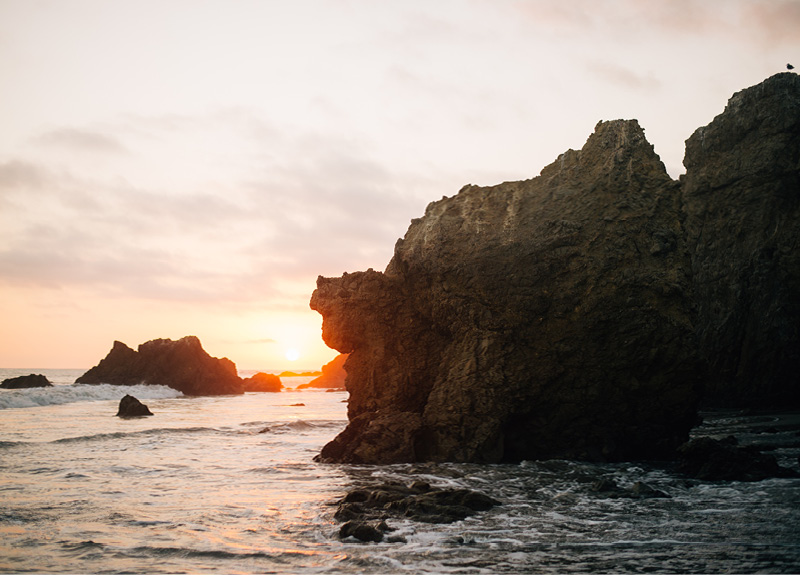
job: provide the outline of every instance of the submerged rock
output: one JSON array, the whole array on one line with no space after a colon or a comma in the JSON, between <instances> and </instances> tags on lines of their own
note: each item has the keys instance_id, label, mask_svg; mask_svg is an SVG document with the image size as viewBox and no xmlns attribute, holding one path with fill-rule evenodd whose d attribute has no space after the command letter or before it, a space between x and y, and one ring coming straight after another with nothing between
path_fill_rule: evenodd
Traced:
<instances>
[{"instance_id":1,"label":"submerged rock","mask_svg":"<svg viewBox=\"0 0 800 575\"><path fill-rule=\"evenodd\" d=\"M323 339L347 357L348 427L322 450L318 460L360 463L427 461L493 462L553 458L600 460L672 458L695 422L701 382L710 381L707 397L720 401L800 402L800 258L798 244L800 193L800 79L794 74L780 74L733 97L724 113L687 140L686 177L673 182L636 121L600 122L580 151L568 150L534 179L488 187L466 186L455 196L430 203L423 218L413 220L384 273L371 270L318 280L310 305L323 316Z\"/></svg>"},{"instance_id":2,"label":"submerged rock","mask_svg":"<svg viewBox=\"0 0 800 575\"><path fill-rule=\"evenodd\" d=\"M242 384L244 392L280 392L283 387L280 377L276 375L262 372L259 372L248 378L244 379Z\"/></svg>"},{"instance_id":3,"label":"submerged rock","mask_svg":"<svg viewBox=\"0 0 800 575\"><path fill-rule=\"evenodd\" d=\"M762 453L755 446L739 447L736 439L731 436L722 440L718 440L706 437L693 439L678 449L678 470L694 478L709 481L758 481L773 477L795 477L799 475L793 470L779 466L774 456Z\"/></svg>"},{"instance_id":4,"label":"submerged rock","mask_svg":"<svg viewBox=\"0 0 800 575\"><path fill-rule=\"evenodd\" d=\"M77 379L75 383L126 385L162 385L171 387L187 395L209 395L238 394L242 393L242 381L237 374L235 364L226 358L213 358L204 351L198 337L188 336L179 340L157 339L141 344L136 351L116 340L112 349L106 357L97 365Z\"/></svg>"},{"instance_id":5,"label":"submerged rock","mask_svg":"<svg viewBox=\"0 0 800 575\"><path fill-rule=\"evenodd\" d=\"M125 395L120 402L117 416L125 418L147 416L152 416L153 414L146 405L142 403L136 398L130 395Z\"/></svg>"},{"instance_id":6,"label":"submerged rock","mask_svg":"<svg viewBox=\"0 0 800 575\"><path fill-rule=\"evenodd\" d=\"M53 384L48 380L46 376L39 374L31 374L27 375L4 379L0 387L3 389L19 389L32 388L49 387Z\"/></svg>"}]
</instances>

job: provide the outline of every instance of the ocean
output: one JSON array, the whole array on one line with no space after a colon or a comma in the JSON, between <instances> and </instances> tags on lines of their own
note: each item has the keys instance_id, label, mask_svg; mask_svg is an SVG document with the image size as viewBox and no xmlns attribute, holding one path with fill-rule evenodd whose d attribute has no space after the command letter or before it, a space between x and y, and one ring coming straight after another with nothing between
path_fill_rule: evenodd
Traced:
<instances>
[{"instance_id":1,"label":"ocean","mask_svg":"<svg viewBox=\"0 0 800 575\"><path fill-rule=\"evenodd\" d=\"M513 465L437 464L374 466L317 464L311 458L346 425L346 393L310 390L214 397L186 397L170 388L73 385L74 379L86 370L0 370L0 378L43 372L56 386L48 389L0 390L0 572L83 573L618 573L779 573L800 572L800 479L770 479L754 483L689 481L666 463L593 464L568 461L523 462ZM439 487L461 487L485 493L501 501L501 506L446 526L389 518L399 543L362 543L353 539L339 540L335 502L353 488L389 481L410 483L419 479ZM742 443L769 444L781 464L799 470L800 439L798 414L759 414L731 410L710 413L694 434L721 437L734 433ZM592 490L593 482L610 478L623 487L642 481L670 496L651 499L614 498ZM149 406L155 416L125 420L115 417L120 398L128 392ZM311 378L286 378L283 385L293 387Z\"/></svg>"}]
</instances>

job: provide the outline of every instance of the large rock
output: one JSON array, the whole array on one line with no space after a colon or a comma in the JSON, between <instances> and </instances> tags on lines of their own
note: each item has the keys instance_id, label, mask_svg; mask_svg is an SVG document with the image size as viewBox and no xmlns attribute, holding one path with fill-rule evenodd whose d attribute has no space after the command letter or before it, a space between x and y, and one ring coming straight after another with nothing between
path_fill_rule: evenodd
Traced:
<instances>
[{"instance_id":1,"label":"large rock","mask_svg":"<svg viewBox=\"0 0 800 575\"><path fill-rule=\"evenodd\" d=\"M235 364L227 358L215 358L208 355L203 349L198 337L188 336L179 340L157 339L141 344L137 351L118 341L114 342L113 348L103 360L76 380L76 383L97 384L104 383L118 385L165 385L191 396L205 395L242 394L242 381L237 374Z\"/></svg>"},{"instance_id":2,"label":"large rock","mask_svg":"<svg viewBox=\"0 0 800 575\"><path fill-rule=\"evenodd\" d=\"M686 142L683 188L688 244L691 255L697 310L697 326L701 347L709 363L708 397L709 403L800 405L800 76L785 72L733 95L724 111L707 126L697 130Z\"/></svg>"},{"instance_id":3,"label":"large rock","mask_svg":"<svg viewBox=\"0 0 800 575\"><path fill-rule=\"evenodd\" d=\"M601 122L580 151L568 150L535 179L490 187L466 186L457 195L428 205L424 218L414 220L384 273L369 270L334 278L319 278L310 306L323 315L323 338L329 346L346 354L349 426L321 451L320 460L379 463L431 460L494 462L557 457L599 460L669 457L687 438L695 419L698 381L703 377L691 322L690 271L681 222L679 183L673 182L636 121Z\"/></svg>"},{"instance_id":4,"label":"large rock","mask_svg":"<svg viewBox=\"0 0 800 575\"><path fill-rule=\"evenodd\" d=\"M344 365L347 359L347 354L340 354L322 367L322 374L311 381L307 383L297 386L297 389L304 389L315 388L341 390L345 388L345 382L347 375Z\"/></svg>"},{"instance_id":5,"label":"large rock","mask_svg":"<svg viewBox=\"0 0 800 575\"><path fill-rule=\"evenodd\" d=\"M39 374L31 374L27 375L4 379L0 387L3 389L21 389L30 388L49 387L53 384L48 380L46 376Z\"/></svg>"},{"instance_id":6,"label":"large rock","mask_svg":"<svg viewBox=\"0 0 800 575\"><path fill-rule=\"evenodd\" d=\"M280 392L283 387L282 382L279 376L262 372L258 372L252 376L243 380L243 390L247 392Z\"/></svg>"}]
</instances>

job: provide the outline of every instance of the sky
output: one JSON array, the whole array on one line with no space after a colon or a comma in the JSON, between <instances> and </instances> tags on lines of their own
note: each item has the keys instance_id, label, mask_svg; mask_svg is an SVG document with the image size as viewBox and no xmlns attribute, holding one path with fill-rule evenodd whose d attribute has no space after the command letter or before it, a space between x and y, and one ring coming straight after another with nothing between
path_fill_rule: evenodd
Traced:
<instances>
[{"instance_id":1,"label":"sky","mask_svg":"<svg viewBox=\"0 0 800 575\"><path fill-rule=\"evenodd\" d=\"M230 358L243 370L317 369L337 354L321 341L321 317L307 306L318 277L386 267L399 238L430 201L454 195L465 184L489 185L532 178L567 149L580 149L599 120L637 118L673 178L681 175L685 139L722 112L730 95L800 62L800 0L10 0L0 0L0 364L12 368L88 368L98 363L118 340L133 347L152 339L197 335L211 356Z\"/></svg>"}]
</instances>

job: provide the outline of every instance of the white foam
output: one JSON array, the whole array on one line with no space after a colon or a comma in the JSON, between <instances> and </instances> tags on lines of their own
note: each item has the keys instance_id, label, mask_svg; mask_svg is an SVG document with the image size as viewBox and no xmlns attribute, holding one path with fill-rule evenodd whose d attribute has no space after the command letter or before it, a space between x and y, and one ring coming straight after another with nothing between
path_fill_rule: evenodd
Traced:
<instances>
[{"instance_id":1,"label":"white foam","mask_svg":"<svg viewBox=\"0 0 800 575\"><path fill-rule=\"evenodd\" d=\"M139 399L161 399L179 397L184 396L181 392L165 386L121 386L106 384L74 384L72 385L61 385L44 388L36 388L12 390L3 390L0 394L0 409L28 408L87 401L118 400L126 394L133 395Z\"/></svg>"}]
</instances>

